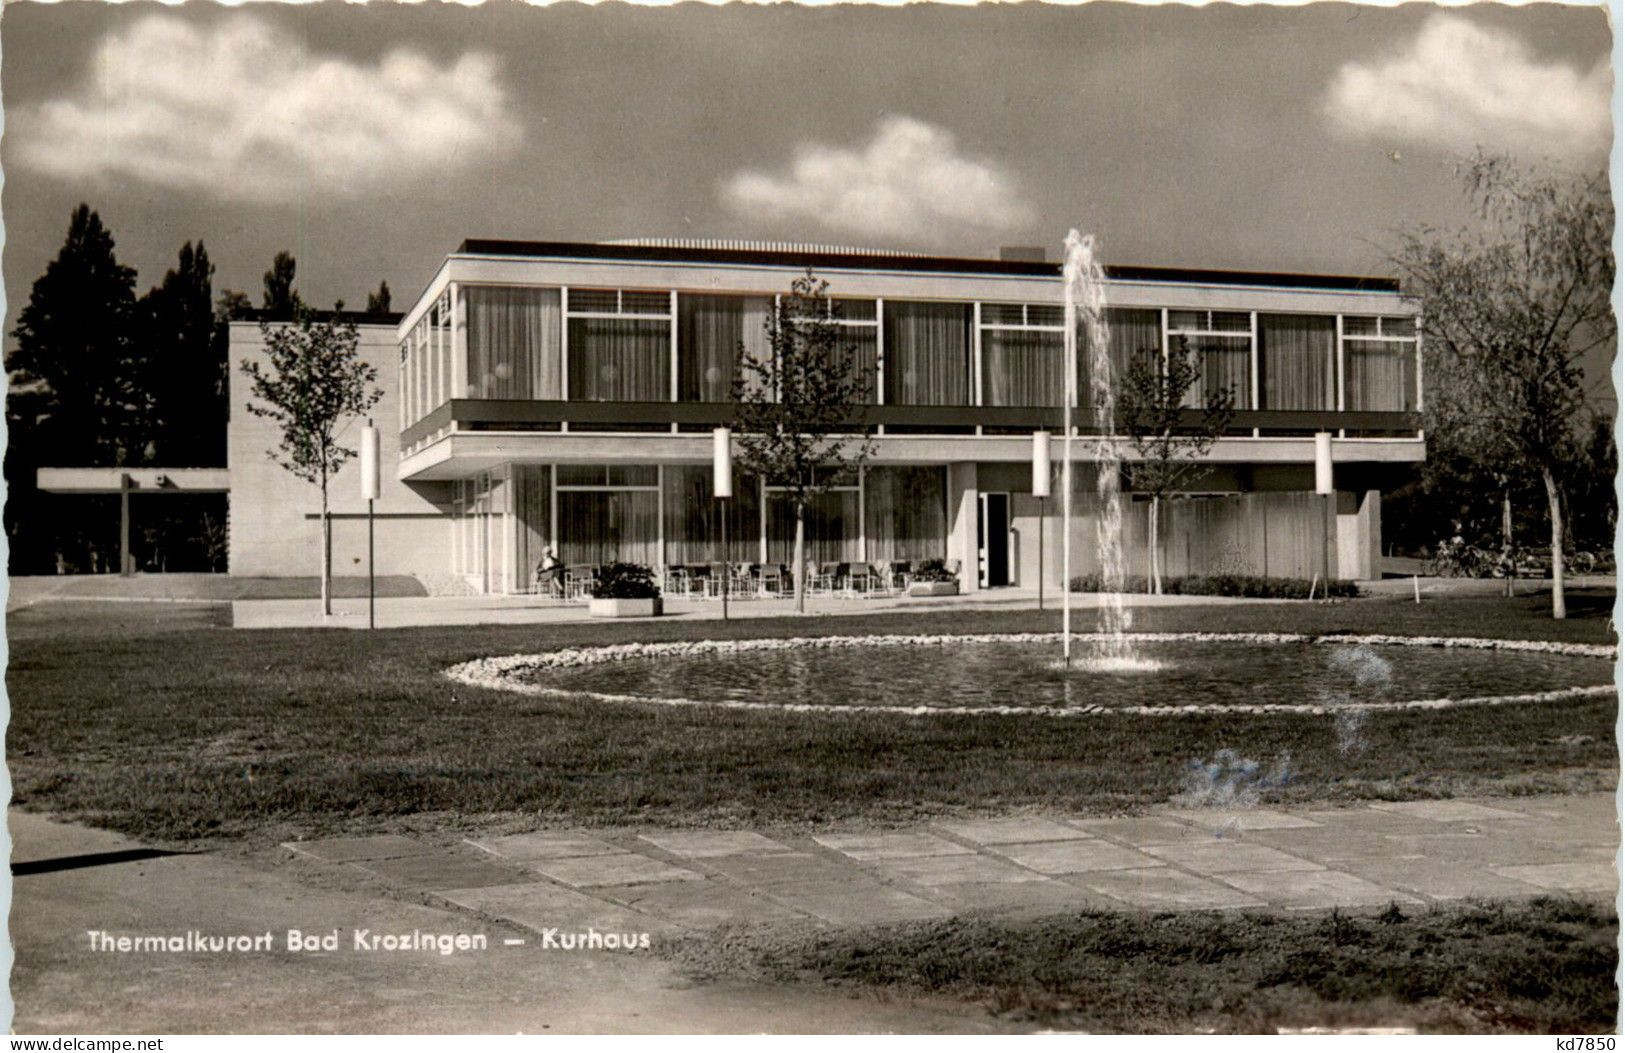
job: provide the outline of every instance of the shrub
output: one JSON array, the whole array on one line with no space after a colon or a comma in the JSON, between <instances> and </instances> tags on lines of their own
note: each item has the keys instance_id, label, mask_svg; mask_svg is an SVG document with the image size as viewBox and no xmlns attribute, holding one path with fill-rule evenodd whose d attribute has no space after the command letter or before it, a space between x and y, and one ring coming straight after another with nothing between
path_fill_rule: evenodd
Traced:
<instances>
[{"instance_id":1,"label":"shrub","mask_svg":"<svg viewBox=\"0 0 1625 1053\"><path fill-rule=\"evenodd\" d=\"M1313 584L1316 596L1353 597L1357 595L1357 587L1353 581L1336 580L1316 583L1311 579L1232 574L1206 576L1163 577L1163 592L1167 595L1210 595L1255 598L1306 599ZM1073 577L1070 588L1074 592L1098 592L1103 590L1099 573ZM1121 591L1128 593L1148 593L1146 578L1142 576L1127 576Z\"/></svg>"},{"instance_id":2,"label":"shrub","mask_svg":"<svg viewBox=\"0 0 1625 1053\"><path fill-rule=\"evenodd\" d=\"M911 572L912 580L916 582L957 582L957 576L949 571L944 560L939 558L916 561Z\"/></svg>"},{"instance_id":3,"label":"shrub","mask_svg":"<svg viewBox=\"0 0 1625 1053\"><path fill-rule=\"evenodd\" d=\"M645 599L659 597L660 591L654 581L651 569L643 565L617 562L600 567L595 574L591 594L594 599Z\"/></svg>"}]
</instances>

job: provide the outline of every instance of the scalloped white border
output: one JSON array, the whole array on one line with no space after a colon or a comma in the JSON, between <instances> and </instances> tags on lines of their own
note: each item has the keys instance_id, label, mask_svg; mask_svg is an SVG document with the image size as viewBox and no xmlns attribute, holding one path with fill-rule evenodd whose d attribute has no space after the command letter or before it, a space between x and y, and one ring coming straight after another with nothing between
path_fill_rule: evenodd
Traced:
<instances>
[{"instance_id":1,"label":"scalloped white border","mask_svg":"<svg viewBox=\"0 0 1625 1053\"><path fill-rule=\"evenodd\" d=\"M828 636L635 643L478 659L451 667L443 675L462 684L542 697L582 699L611 703L829 714L880 713L903 716L1005 715L1071 717L1118 714L1153 716L1230 714L1297 714L1322 715L1354 709L1372 711L1452 708L1461 706L1551 702L1615 695L1614 685L1569 688L1526 694L1335 704L1285 703L1106 706L954 707L767 703L741 700L714 700L615 694L546 687L513 679L517 674L548 669L577 668L627 660L790 650L890 646L944 646L980 643L1058 642L1060 633ZM1180 632L1128 634L1127 639L1144 642L1193 642L1357 644L1535 652L1612 660L1617 654L1613 646L1543 641L1455 637ZM1074 640L1099 640L1102 634L1074 634Z\"/></svg>"}]
</instances>

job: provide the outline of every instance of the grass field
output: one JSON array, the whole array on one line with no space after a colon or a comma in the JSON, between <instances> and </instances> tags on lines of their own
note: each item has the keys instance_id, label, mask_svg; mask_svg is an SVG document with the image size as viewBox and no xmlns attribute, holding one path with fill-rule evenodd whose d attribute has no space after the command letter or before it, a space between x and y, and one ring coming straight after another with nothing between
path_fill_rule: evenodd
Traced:
<instances>
[{"instance_id":1,"label":"grass field","mask_svg":"<svg viewBox=\"0 0 1625 1053\"><path fill-rule=\"evenodd\" d=\"M1165 801L1179 790L1187 765L1226 747L1265 762L1290 753L1292 780L1271 794L1292 802L1612 788L1616 777L1613 699L1372 716L1364 731L1370 748L1344 757L1330 719L1303 716L1086 719L777 714L544 701L453 685L438 674L452 663L487 655L624 641L877 632L1009 632L1058 628L1058 614L981 610L801 619L390 630L369 634L343 630L235 631L218 605L44 603L11 614L8 755L17 803L158 840L237 838L253 841L324 832L479 825L606 824L800 827L1037 809L1114 813ZM1576 591L1566 623L1548 620L1541 597L1353 601L1348 603L1152 609L1136 612L1136 630L1338 631L1495 636L1611 643L1612 592Z\"/></svg>"},{"instance_id":2,"label":"grass field","mask_svg":"<svg viewBox=\"0 0 1625 1053\"><path fill-rule=\"evenodd\" d=\"M1546 898L1523 904L1476 904L1428 909L1392 907L1377 916L1322 915L1086 913L1019 922L970 918L837 932L739 930L713 939L680 941L662 948L696 979L819 985L867 995L956 1000L1050 1027L1113 1033L1267 1032L1280 1027L1411 1027L1430 1032L1573 1034L1612 1033L1617 1013L1618 918L1611 907Z\"/></svg>"}]
</instances>

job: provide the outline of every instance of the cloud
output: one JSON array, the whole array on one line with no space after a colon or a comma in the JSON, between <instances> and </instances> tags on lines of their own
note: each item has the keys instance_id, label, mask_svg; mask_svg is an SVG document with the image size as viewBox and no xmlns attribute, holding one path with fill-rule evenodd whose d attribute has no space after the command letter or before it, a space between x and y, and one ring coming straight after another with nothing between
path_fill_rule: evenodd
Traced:
<instances>
[{"instance_id":1,"label":"cloud","mask_svg":"<svg viewBox=\"0 0 1625 1053\"><path fill-rule=\"evenodd\" d=\"M204 26L156 14L102 40L75 94L20 109L12 126L20 162L45 174L65 178L129 178L173 189L200 191L233 201L284 202L321 195L360 195L477 164L512 148L523 132L508 112L493 59L468 53L446 66L410 50L393 50L372 64L312 53L298 39L245 15Z\"/></svg>"},{"instance_id":2,"label":"cloud","mask_svg":"<svg viewBox=\"0 0 1625 1053\"><path fill-rule=\"evenodd\" d=\"M848 234L876 237L935 240L965 229L1014 228L1033 222L1033 211L1021 198L1011 177L994 163L960 155L954 136L946 130L900 114L881 119L868 143L857 149L808 142L797 146L788 171L780 176L745 169L724 182L721 195L726 206L743 218L796 222Z\"/></svg>"},{"instance_id":3,"label":"cloud","mask_svg":"<svg viewBox=\"0 0 1625 1053\"><path fill-rule=\"evenodd\" d=\"M1344 131L1369 137L1397 137L1459 149L1482 145L1554 156L1584 155L1605 149L1610 141L1611 75L1603 59L1586 72L1561 62L1540 62L1521 38L1501 30L1479 26L1460 16L1433 15L1406 49L1378 62L1345 64L1336 75L1326 98L1327 113Z\"/></svg>"}]
</instances>

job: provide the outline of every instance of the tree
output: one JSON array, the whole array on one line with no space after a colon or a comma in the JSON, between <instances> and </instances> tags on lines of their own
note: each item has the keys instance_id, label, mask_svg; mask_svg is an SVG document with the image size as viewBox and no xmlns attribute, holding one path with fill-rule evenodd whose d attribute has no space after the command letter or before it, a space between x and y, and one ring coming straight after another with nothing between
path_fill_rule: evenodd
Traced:
<instances>
[{"instance_id":1,"label":"tree","mask_svg":"<svg viewBox=\"0 0 1625 1053\"><path fill-rule=\"evenodd\" d=\"M262 309L278 317L291 317L303 303L293 284L296 270L296 261L290 253L284 250L275 255L272 268L263 275Z\"/></svg>"},{"instance_id":2,"label":"tree","mask_svg":"<svg viewBox=\"0 0 1625 1053\"><path fill-rule=\"evenodd\" d=\"M267 455L292 474L320 488L323 543L321 590L323 614L331 614L331 572L332 544L328 488L331 477L357 452L339 443L338 435L348 423L366 413L381 397L376 368L359 359L357 326L336 317L325 321L305 306L296 304L292 322L260 323L267 365L244 359L240 369L249 378L254 399L246 407L251 414L273 420L281 430L280 447Z\"/></svg>"},{"instance_id":3,"label":"tree","mask_svg":"<svg viewBox=\"0 0 1625 1053\"><path fill-rule=\"evenodd\" d=\"M1565 618L1562 471L1575 450L1574 421L1582 416L1585 399L1582 359L1593 350L1615 342L1616 324L1610 302L1615 269L1611 249L1614 218L1606 172L1573 175L1520 169L1509 157L1480 152L1461 166L1464 189L1476 206L1477 225L1450 233L1425 226L1401 233L1393 259L1404 293L1417 305L1422 315L1427 428L1453 448L1470 452L1481 464L1539 476L1546 493L1552 553L1552 617Z\"/></svg>"},{"instance_id":4,"label":"tree","mask_svg":"<svg viewBox=\"0 0 1625 1053\"><path fill-rule=\"evenodd\" d=\"M1164 359L1157 351L1141 352L1129 365L1118 398L1118 419L1138 458L1126 466L1133 489L1149 495L1148 530L1149 586L1154 593L1162 593L1159 548L1160 505L1165 496L1182 488L1204 469L1199 460L1228 429L1235 412L1233 388L1221 388L1207 392L1202 406L1190 408L1190 393L1202 379L1201 367L1186 338L1179 337L1177 349Z\"/></svg>"},{"instance_id":5,"label":"tree","mask_svg":"<svg viewBox=\"0 0 1625 1053\"><path fill-rule=\"evenodd\" d=\"M367 299L366 314L373 316L387 315L391 313L391 294L387 281L381 281L379 288L375 293L369 293Z\"/></svg>"},{"instance_id":6,"label":"tree","mask_svg":"<svg viewBox=\"0 0 1625 1053\"><path fill-rule=\"evenodd\" d=\"M156 462L170 467L225 465L226 391L226 334L215 318L212 288L214 268L202 241L195 248L189 241L180 250L178 264L141 301L144 350L149 364L146 381Z\"/></svg>"},{"instance_id":7,"label":"tree","mask_svg":"<svg viewBox=\"0 0 1625 1053\"><path fill-rule=\"evenodd\" d=\"M796 610L804 613L806 580L805 525L808 509L844 475L858 470L874 448L862 423L872 381L869 369L860 361L857 346L843 341L837 306L827 296L828 284L809 273L796 279L763 324L770 355L758 359L739 346L733 392L736 405L734 421L742 468L771 482L792 503L795 525L794 552Z\"/></svg>"},{"instance_id":8,"label":"tree","mask_svg":"<svg viewBox=\"0 0 1625 1053\"><path fill-rule=\"evenodd\" d=\"M64 245L34 286L12 332L16 344L6 357L9 386L6 407L9 437L4 470L9 488L5 517L13 572L49 570L79 561L64 550L108 552L116 548L116 530L102 517L85 514L97 498L76 499L71 514L54 515L54 502L34 487L39 466L118 466L140 464L148 454L142 428L142 401L136 343L131 340L135 271L116 260L114 238L86 203L73 211Z\"/></svg>"}]
</instances>

